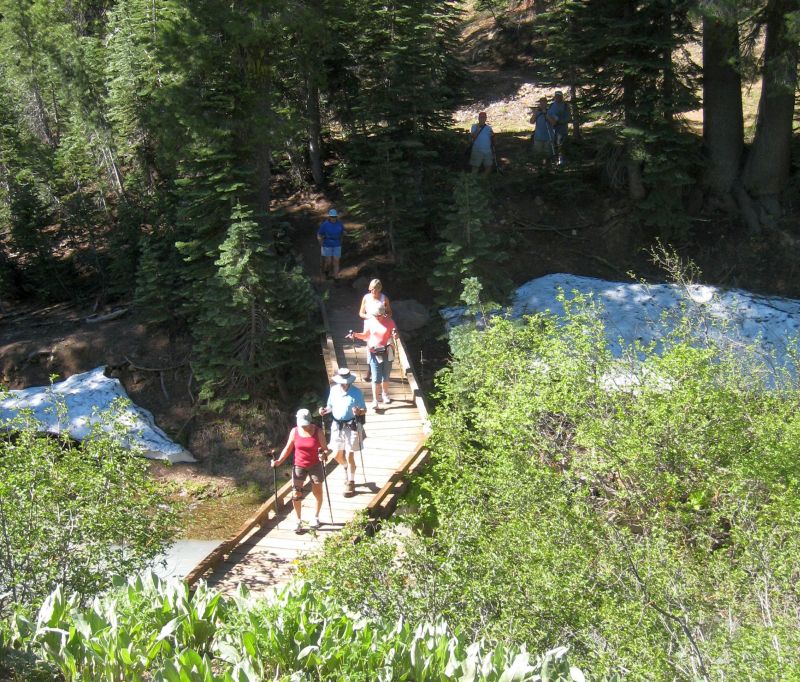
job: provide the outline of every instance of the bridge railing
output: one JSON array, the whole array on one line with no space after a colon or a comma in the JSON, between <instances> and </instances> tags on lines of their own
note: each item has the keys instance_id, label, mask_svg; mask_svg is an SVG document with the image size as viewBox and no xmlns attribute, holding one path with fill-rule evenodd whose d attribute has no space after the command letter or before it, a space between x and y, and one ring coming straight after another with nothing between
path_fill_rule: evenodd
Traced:
<instances>
[{"instance_id":1,"label":"bridge railing","mask_svg":"<svg viewBox=\"0 0 800 682\"><path fill-rule=\"evenodd\" d=\"M288 481L277 492L277 509L275 495L261 505L255 513L233 534L218 545L187 574L184 580L190 587L222 563L242 542L283 512L292 495L292 482ZM429 455L424 436L415 449L392 474L387 482L373 497L366 507L370 519L387 518L395 508L400 495L407 489L410 477L428 461ZM397 349L402 372L423 424L423 431L427 428L428 414L423 395L401 337L398 338ZM324 330L321 341L327 372L332 373L338 369L334 343L324 303L320 302ZM331 459L327 466L331 470L336 464Z\"/></svg>"}]
</instances>

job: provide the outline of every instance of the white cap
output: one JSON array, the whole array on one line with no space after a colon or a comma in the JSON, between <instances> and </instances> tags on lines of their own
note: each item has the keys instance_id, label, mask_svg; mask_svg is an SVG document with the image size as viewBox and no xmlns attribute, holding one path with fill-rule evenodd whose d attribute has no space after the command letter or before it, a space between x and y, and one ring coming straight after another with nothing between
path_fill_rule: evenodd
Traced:
<instances>
[{"instance_id":1,"label":"white cap","mask_svg":"<svg viewBox=\"0 0 800 682\"><path fill-rule=\"evenodd\" d=\"M304 408L297 411L296 416L296 420L297 426L307 426L312 423L310 411Z\"/></svg>"}]
</instances>

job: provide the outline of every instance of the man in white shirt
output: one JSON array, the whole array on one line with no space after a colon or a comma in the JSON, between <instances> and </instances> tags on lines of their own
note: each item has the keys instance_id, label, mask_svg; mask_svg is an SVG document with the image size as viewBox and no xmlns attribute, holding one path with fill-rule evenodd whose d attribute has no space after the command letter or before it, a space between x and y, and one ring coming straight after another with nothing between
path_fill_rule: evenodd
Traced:
<instances>
[{"instance_id":1,"label":"man in white shirt","mask_svg":"<svg viewBox=\"0 0 800 682\"><path fill-rule=\"evenodd\" d=\"M484 173L488 175L492 169L494 157L494 134L492 128L486 123L487 114L480 111L477 124L473 124L470 131L471 139L471 144L470 163L473 173L477 173L482 166L485 168Z\"/></svg>"}]
</instances>

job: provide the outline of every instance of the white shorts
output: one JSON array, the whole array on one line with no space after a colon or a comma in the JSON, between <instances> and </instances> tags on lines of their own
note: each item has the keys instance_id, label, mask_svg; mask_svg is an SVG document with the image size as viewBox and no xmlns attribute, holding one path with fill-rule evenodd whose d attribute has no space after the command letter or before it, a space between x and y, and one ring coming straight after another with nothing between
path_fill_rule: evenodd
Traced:
<instances>
[{"instance_id":1,"label":"white shorts","mask_svg":"<svg viewBox=\"0 0 800 682\"><path fill-rule=\"evenodd\" d=\"M341 451L350 452L355 452L360 446L358 429L349 427L348 423L342 424L334 419L332 424L330 441L328 447L335 452Z\"/></svg>"}]
</instances>

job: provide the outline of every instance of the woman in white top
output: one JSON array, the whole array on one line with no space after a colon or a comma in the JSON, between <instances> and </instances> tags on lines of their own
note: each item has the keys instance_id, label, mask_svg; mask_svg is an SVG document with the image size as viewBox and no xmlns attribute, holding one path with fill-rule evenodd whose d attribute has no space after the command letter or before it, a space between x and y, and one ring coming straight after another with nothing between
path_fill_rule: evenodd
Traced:
<instances>
[{"instance_id":1,"label":"woman in white top","mask_svg":"<svg viewBox=\"0 0 800 682\"><path fill-rule=\"evenodd\" d=\"M360 307L359 315L362 319L366 319L379 316L379 307L384 308L381 316L392 317L391 305L388 297L382 291L382 283L378 278L370 280L368 293L363 296ZM369 382L371 379L371 371L369 363L367 361L367 373L363 380ZM367 360L369 361L370 355L367 349Z\"/></svg>"},{"instance_id":2,"label":"woman in white top","mask_svg":"<svg viewBox=\"0 0 800 682\"><path fill-rule=\"evenodd\" d=\"M359 316L363 319L376 316L378 310L378 306L382 305L384 309L384 315L388 317L392 317L391 305L388 298L382 291L382 285L379 279L372 279L369 284L369 292L363 296L359 312Z\"/></svg>"}]
</instances>

